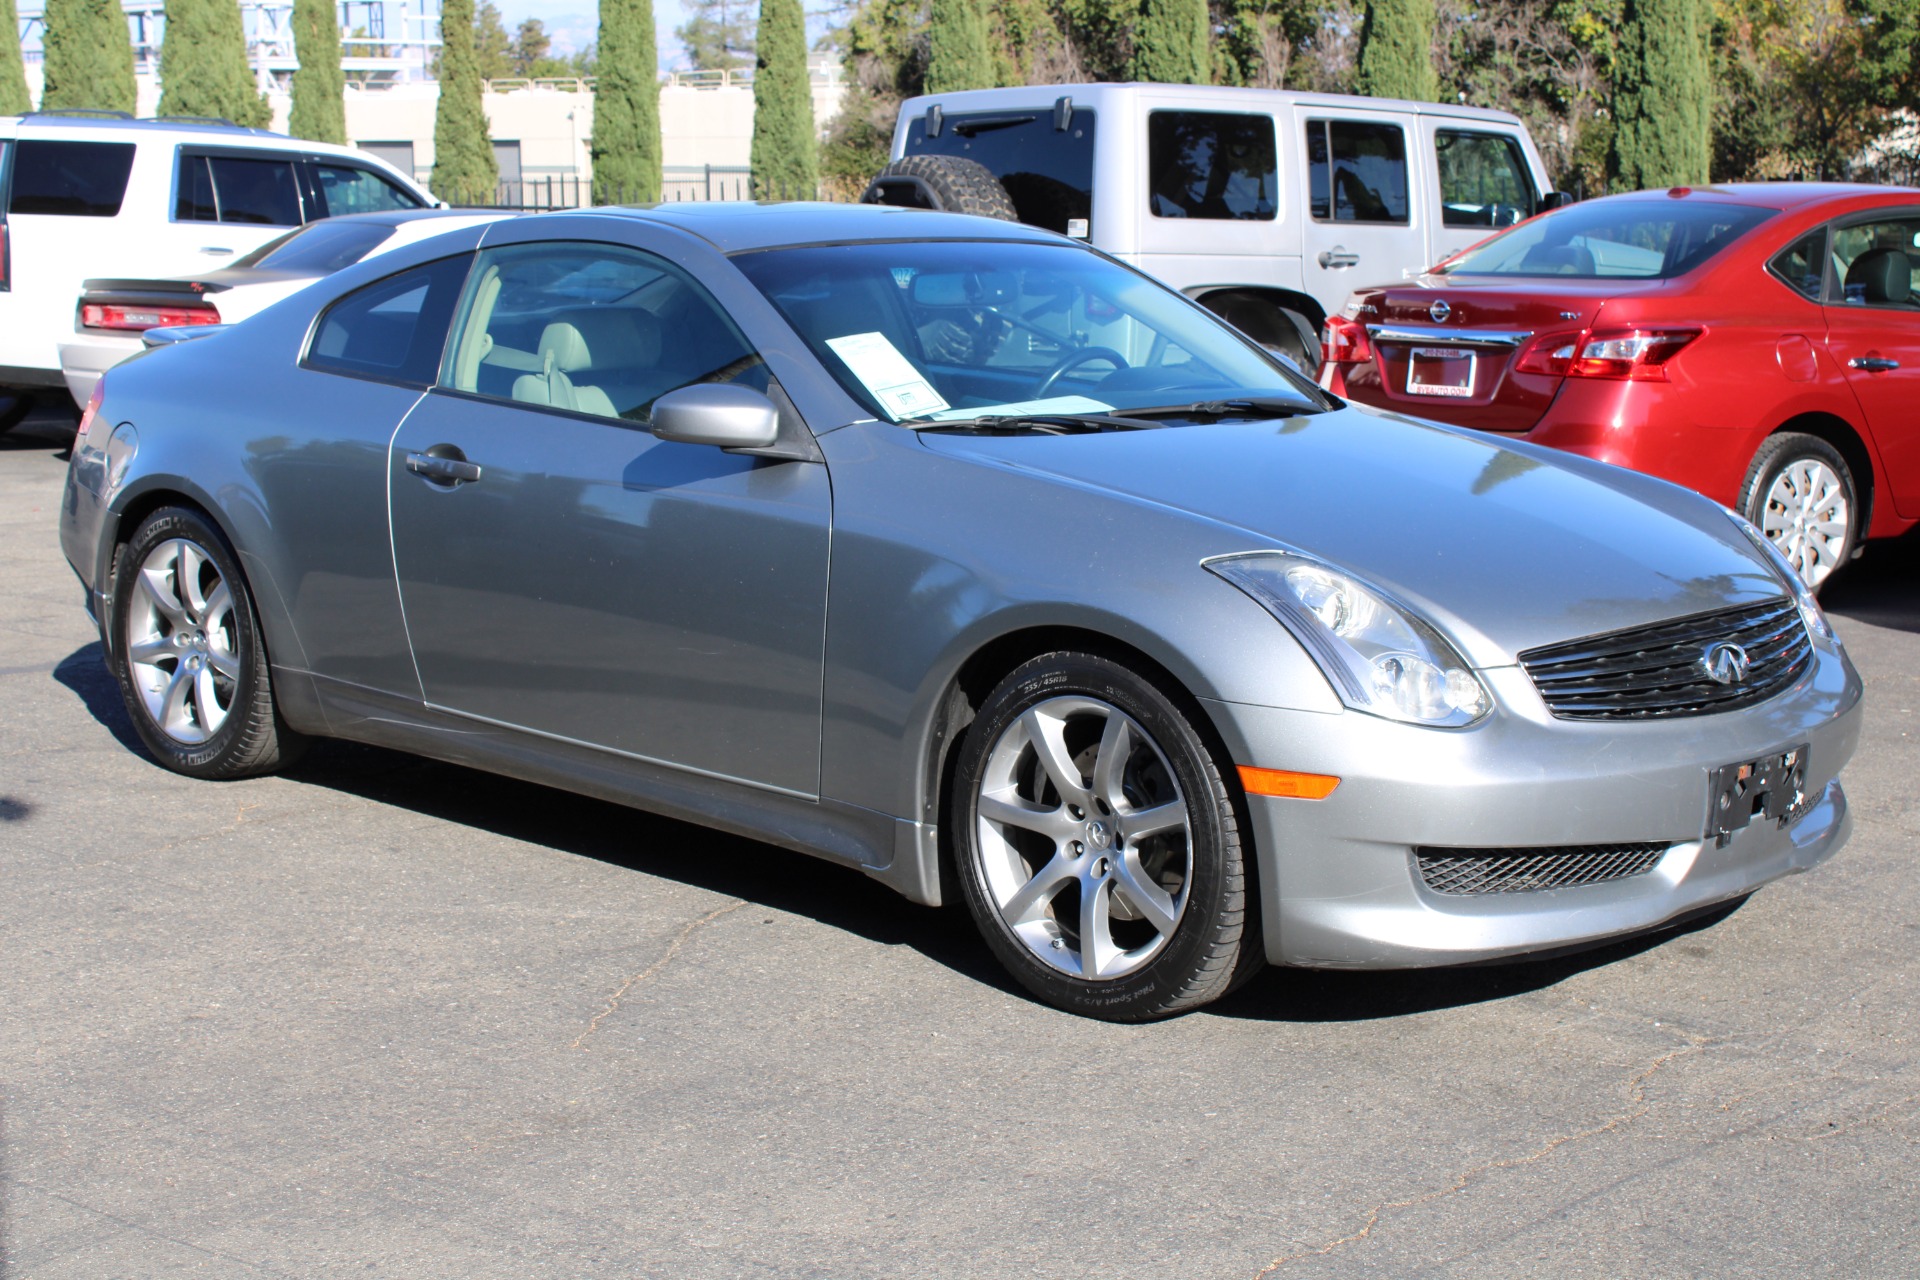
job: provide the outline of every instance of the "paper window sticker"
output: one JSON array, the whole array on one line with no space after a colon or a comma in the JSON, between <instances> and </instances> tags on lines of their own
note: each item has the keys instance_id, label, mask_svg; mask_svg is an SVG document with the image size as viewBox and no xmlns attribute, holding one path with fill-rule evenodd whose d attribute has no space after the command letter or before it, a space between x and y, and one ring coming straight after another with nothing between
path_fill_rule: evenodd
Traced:
<instances>
[{"instance_id":1,"label":"paper window sticker","mask_svg":"<svg viewBox=\"0 0 1920 1280\"><path fill-rule=\"evenodd\" d=\"M870 332L828 339L826 343L895 420L920 416L947 409L949 405L927 381L923 374L880 332Z\"/></svg>"}]
</instances>

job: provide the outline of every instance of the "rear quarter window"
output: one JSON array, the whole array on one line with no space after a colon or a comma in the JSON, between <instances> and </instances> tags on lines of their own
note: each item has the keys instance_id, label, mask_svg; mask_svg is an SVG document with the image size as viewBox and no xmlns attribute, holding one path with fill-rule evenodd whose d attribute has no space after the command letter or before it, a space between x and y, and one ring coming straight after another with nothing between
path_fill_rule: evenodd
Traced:
<instances>
[{"instance_id":1,"label":"rear quarter window","mask_svg":"<svg viewBox=\"0 0 1920 1280\"><path fill-rule=\"evenodd\" d=\"M421 387L431 385L437 376L451 316L473 255L461 254L403 271L355 290L331 304L316 323L304 363L307 368Z\"/></svg>"},{"instance_id":2,"label":"rear quarter window","mask_svg":"<svg viewBox=\"0 0 1920 1280\"><path fill-rule=\"evenodd\" d=\"M13 214L36 214L86 217L114 217L121 209L136 149L136 144L30 139L15 143L9 212Z\"/></svg>"},{"instance_id":3,"label":"rear quarter window","mask_svg":"<svg viewBox=\"0 0 1920 1280\"><path fill-rule=\"evenodd\" d=\"M1156 217L1225 220L1274 220L1278 185L1275 133L1272 117L1263 115L1181 111L1153 111L1149 116L1148 178L1151 211Z\"/></svg>"}]
</instances>

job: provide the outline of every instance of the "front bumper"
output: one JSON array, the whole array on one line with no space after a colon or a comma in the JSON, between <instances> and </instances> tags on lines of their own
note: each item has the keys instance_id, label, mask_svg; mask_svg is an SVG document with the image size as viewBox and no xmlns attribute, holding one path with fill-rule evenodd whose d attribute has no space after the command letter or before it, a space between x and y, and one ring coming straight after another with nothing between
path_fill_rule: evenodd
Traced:
<instances>
[{"instance_id":1,"label":"front bumper","mask_svg":"<svg viewBox=\"0 0 1920 1280\"><path fill-rule=\"evenodd\" d=\"M1594 723L1553 720L1518 667L1484 672L1500 708L1488 722L1465 731L1419 729L1352 712L1331 715L1213 702L1207 706L1238 763L1340 776L1340 787L1323 801L1249 797L1266 952L1275 963L1315 967L1396 968L1469 963L1570 947L1643 931L1745 893L1832 856L1851 831L1847 801L1836 776L1855 750L1860 730L1861 681L1840 652L1820 645L1813 668L1789 691L1756 707L1718 715L1645 722ZM1437 894L1420 876L1414 849L1535 849L1639 842L1667 844L1666 854L1646 873L1577 887L1473 895ZM1784 826L1758 816L1723 844L1708 835L1709 776L1720 767L1800 746L1808 746L1805 804Z\"/></svg>"}]
</instances>

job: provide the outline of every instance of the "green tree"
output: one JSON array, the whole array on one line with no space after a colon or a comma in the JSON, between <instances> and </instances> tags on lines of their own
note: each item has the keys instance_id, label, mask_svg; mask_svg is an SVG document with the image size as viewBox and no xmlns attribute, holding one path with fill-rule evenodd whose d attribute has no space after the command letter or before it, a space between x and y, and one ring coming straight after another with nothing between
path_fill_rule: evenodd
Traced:
<instances>
[{"instance_id":1,"label":"green tree","mask_svg":"<svg viewBox=\"0 0 1920 1280\"><path fill-rule=\"evenodd\" d=\"M158 115L221 117L249 127L263 127L271 121L271 110L264 95L259 93L248 59L244 29L237 0L166 0L165 29L159 56L160 97Z\"/></svg>"},{"instance_id":2,"label":"green tree","mask_svg":"<svg viewBox=\"0 0 1920 1280\"><path fill-rule=\"evenodd\" d=\"M1432 53L1435 12L1434 0L1368 0L1360 45L1357 92L1376 97L1431 101L1439 94Z\"/></svg>"},{"instance_id":3,"label":"green tree","mask_svg":"<svg viewBox=\"0 0 1920 1280\"><path fill-rule=\"evenodd\" d=\"M0 37L0 115L16 115L32 110L32 103L24 72L23 58L18 33L17 8L13 0L0 0L0 23L5 23L7 35Z\"/></svg>"},{"instance_id":4,"label":"green tree","mask_svg":"<svg viewBox=\"0 0 1920 1280\"><path fill-rule=\"evenodd\" d=\"M499 176L485 116L475 45L476 24L472 0L444 0L441 23L442 47L434 140L435 160L429 185L436 196L454 205L485 205L493 202Z\"/></svg>"},{"instance_id":5,"label":"green tree","mask_svg":"<svg viewBox=\"0 0 1920 1280\"><path fill-rule=\"evenodd\" d=\"M978 0L931 0L928 32L929 50L924 89L928 94L992 87L997 83L994 51L990 45L987 21Z\"/></svg>"},{"instance_id":6,"label":"green tree","mask_svg":"<svg viewBox=\"0 0 1920 1280\"><path fill-rule=\"evenodd\" d=\"M1211 81L1212 60L1209 43L1209 15L1206 0L1141 0L1138 22L1134 35L1132 76L1137 80L1167 83L1205 84Z\"/></svg>"},{"instance_id":7,"label":"green tree","mask_svg":"<svg viewBox=\"0 0 1920 1280\"><path fill-rule=\"evenodd\" d=\"M540 18L527 18L521 22L514 35L509 54L515 74L525 76L536 74L535 68L554 61L548 56L552 41Z\"/></svg>"},{"instance_id":8,"label":"green tree","mask_svg":"<svg viewBox=\"0 0 1920 1280\"><path fill-rule=\"evenodd\" d=\"M815 198L818 184L818 159L801 0L761 0L758 28L754 90L755 108L750 157L753 184L758 198Z\"/></svg>"},{"instance_id":9,"label":"green tree","mask_svg":"<svg viewBox=\"0 0 1920 1280\"><path fill-rule=\"evenodd\" d=\"M504 27L501 13L492 0L481 0L476 12L475 41L475 58L479 76L482 81L508 78L519 74L514 65L511 39Z\"/></svg>"},{"instance_id":10,"label":"green tree","mask_svg":"<svg viewBox=\"0 0 1920 1280\"><path fill-rule=\"evenodd\" d=\"M675 31L691 67L700 70L731 70L752 66L755 49L753 10L749 0L689 0L685 7L692 16Z\"/></svg>"},{"instance_id":11,"label":"green tree","mask_svg":"<svg viewBox=\"0 0 1920 1280\"><path fill-rule=\"evenodd\" d=\"M342 145L347 141L344 114L344 76L341 65L342 51L335 0L295 0L292 17L298 68L293 76L288 130L295 137Z\"/></svg>"},{"instance_id":12,"label":"green tree","mask_svg":"<svg viewBox=\"0 0 1920 1280\"><path fill-rule=\"evenodd\" d=\"M1712 88L1701 24L1701 0L1625 0L1614 68L1613 101L1614 133L1610 168L1616 188L1633 189L1704 183L1709 178L1710 150L1709 128Z\"/></svg>"},{"instance_id":13,"label":"green tree","mask_svg":"<svg viewBox=\"0 0 1920 1280\"><path fill-rule=\"evenodd\" d=\"M42 110L81 108L116 110L132 113L137 105L132 46L126 15L116 0L46 0L44 14Z\"/></svg>"},{"instance_id":14,"label":"green tree","mask_svg":"<svg viewBox=\"0 0 1920 1280\"><path fill-rule=\"evenodd\" d=\"M658 200L661 187L661 150L657 46L651 0L600 0L598 37L596 49L597 71L591 151L593 170L593 196L596 204Z\"/></svg>"}]
</instances>

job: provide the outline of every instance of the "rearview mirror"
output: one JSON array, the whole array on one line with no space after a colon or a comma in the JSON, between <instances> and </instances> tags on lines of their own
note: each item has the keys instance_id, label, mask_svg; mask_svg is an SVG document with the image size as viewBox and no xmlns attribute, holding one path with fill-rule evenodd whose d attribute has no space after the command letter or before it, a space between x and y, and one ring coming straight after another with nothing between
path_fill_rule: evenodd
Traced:
<instances>
[{"instance_id":1,"label":"rearview mirror","mask_svg":"<svg viewBox=\"0 0 1920 1280\"><path fill-rule=\"evenodd\" d=\"M655 400L652 411L652 431L659 439L727 448L757 449L772 446L778 438L778 411L770 398L750 388L727 384L693 384L665 394Z\"/></svg>"},{"instance_id":2,"label":"rearview mirror","mask_svg":"<svg viewBox=\"0 0 1920 1280\"><path fill-rule=\"evenodd\" d=\"M915 304L927 307L971 307L1004 305L1018 295L1018 282L1011 272L994 271L990 272L951 272L919 273L912 278L911 297Z\"/></svg>"}]
</instances>

